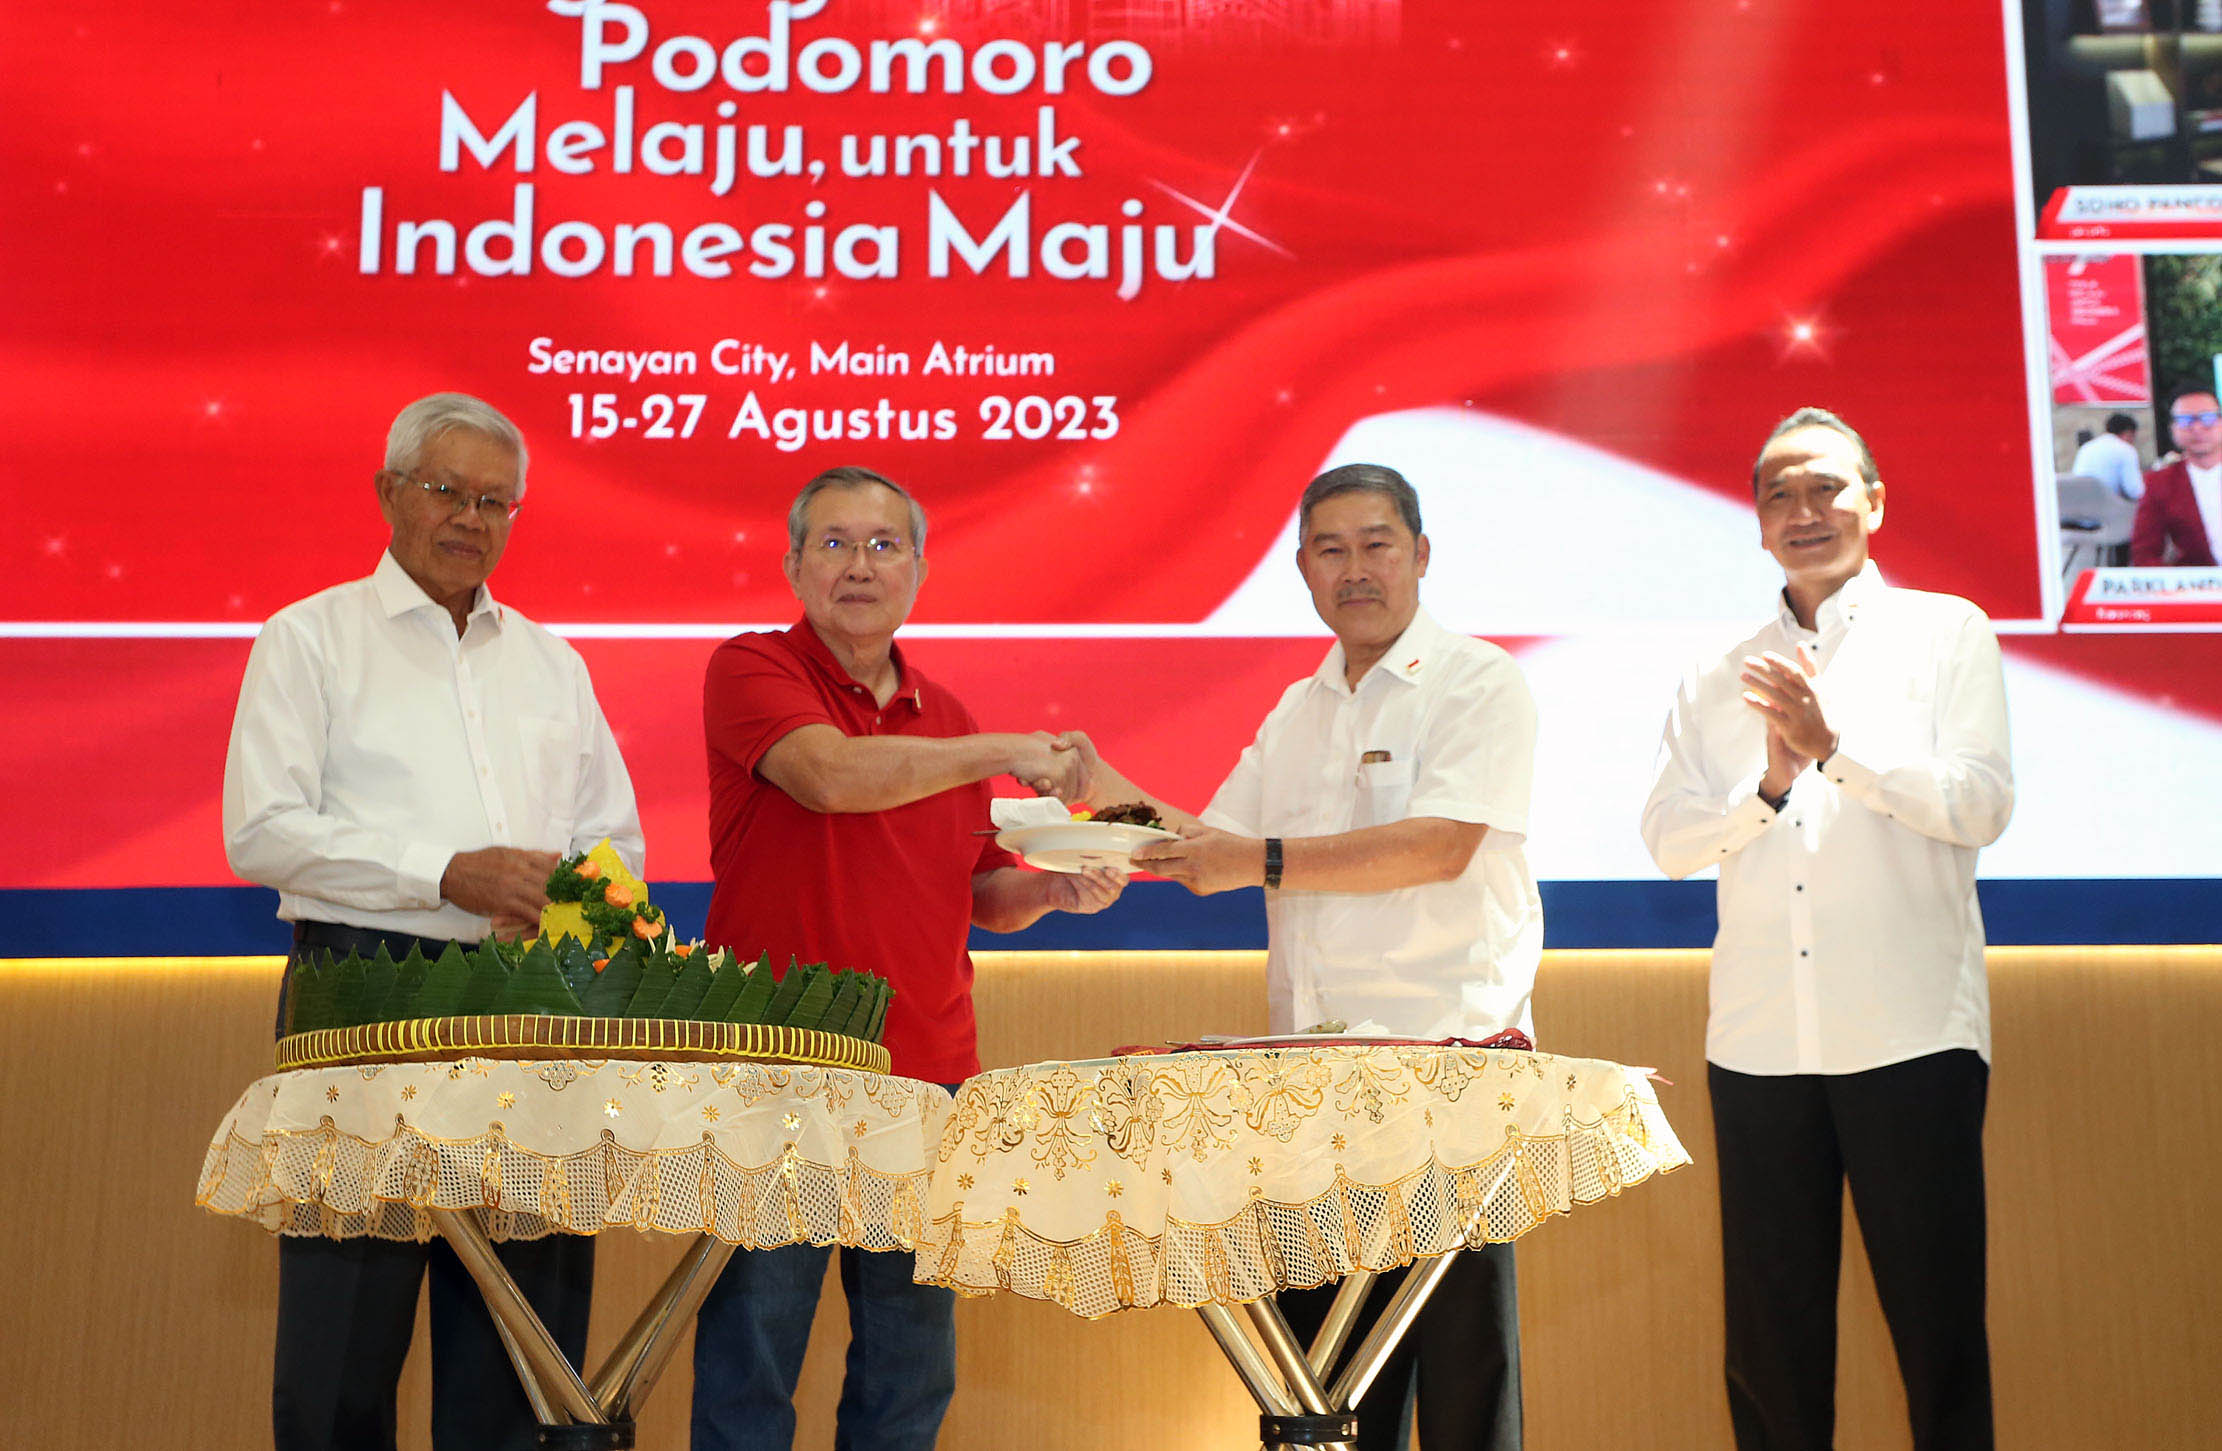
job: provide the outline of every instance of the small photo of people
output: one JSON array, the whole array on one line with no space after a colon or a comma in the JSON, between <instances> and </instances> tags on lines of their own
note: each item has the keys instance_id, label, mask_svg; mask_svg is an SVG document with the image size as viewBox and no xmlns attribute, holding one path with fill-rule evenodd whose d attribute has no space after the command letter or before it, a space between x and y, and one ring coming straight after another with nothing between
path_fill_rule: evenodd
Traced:
<instances>
[{"instance_id":1,"label":"small photo of people","mask_svg":"<svg viewBox=\"0 0 2222 1451\"><path fill-rule=\"evenodd\" d=\"M2091 568L2175 566L2212 567L2222 546L2222 403L2217 396L2218 360L2222 360L2222 254L2089 254L2046 256L2053 464L2058 495L2061 569L2066 586Z\"/></svg>"}]
</instances>

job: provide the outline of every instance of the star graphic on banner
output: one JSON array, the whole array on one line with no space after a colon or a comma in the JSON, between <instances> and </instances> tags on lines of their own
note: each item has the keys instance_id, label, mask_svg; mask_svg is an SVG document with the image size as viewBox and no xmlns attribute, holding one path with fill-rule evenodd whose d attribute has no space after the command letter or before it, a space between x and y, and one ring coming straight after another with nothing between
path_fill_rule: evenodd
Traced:
<instances>
[{"instance_id":1,"label":"star graphic on banner","mask_svg":"<svg viewBox=\"0 0 2222 1451\"><path fill-rule=\"evenodd\" d=\"M1829 357L1828 343L1837 331L1816 315L1786 317L1780 327L1779 361L1802 357L1826 362Z\"/></svg>"},{"instance_id":2,"label":"star graphic on banner","mask_svg":"<svg viewBox=\"0 0 2222 1451\"><path fill-rule=\"evenodd\" d=\"M1149 178L1149 184L1206 217L1210 234L1215 237L1222 230L1229 230L1268 249L1286 259L1293 260L1295 255L1280 244L1232 219L1231 213L1263 153L1261 147L1244 166L1223 201L1215 208L1155 178ZM1121 285L1118 295L1122 300L1132 300L1139 283Z\"/></svg>"},{"instance_id":3,"label":"star graphic on banner","mask_svg":"<svg viewBox=\"0 0 2222 1451\"><path fill-rule=\"evenodd\" d=\"M1323 127L1326 121L1325 112L1316 110L1303 117L1284 115L1269 117L1266 122L1266 130L1270 139L1284 141L1297 139Z\"/></svg>"}]
</instances>

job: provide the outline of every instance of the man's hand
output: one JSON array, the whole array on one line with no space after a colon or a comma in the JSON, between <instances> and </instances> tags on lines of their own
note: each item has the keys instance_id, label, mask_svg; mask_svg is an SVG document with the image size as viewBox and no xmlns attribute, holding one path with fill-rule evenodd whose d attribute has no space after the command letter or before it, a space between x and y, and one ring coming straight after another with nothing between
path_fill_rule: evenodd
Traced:
<instances>
[{"instance_id":1,"label":"man's hand","mask_svg":"<svg viewBox=\"0 0 2222 1451\"><path fill-rule=\"evenodd\" d=\"M1795 752L1784 742L1777 728L1770 722L1765 731L1766 767L1759 784L1760 792L1770 798L1779 800L1790 790L1796 779L1811 763L1810 759Z\"/></svg>"},{"instance_id":2,"label":"man's hand","mask_svg":"<svg viewBox=\"0 0 2222 1451\"><path fill-rule=\"evenodd\" d=\"M1110 867L1088 866L1079 874L1054 874L1047 888L1050 909L1079 915L1099 913L1119 897L1128 879L1127 872Z\"/></svg>"},{"instance_id":3,"label":"man's hand","mask_svg":"<svg viewBox=\"0 0 2222 1451\"><path fill-rule=\"evenodd\" d=\"M1146 841L1131 854L1133 863L1185 886L1195 895L1208 895L1241 887L1261 885L1264 875L1264 841L1185 822L1179 828L1179 841Z\"/></svg>"},{"instance_id":4,"label":"man's hand","mask_svg":"<svg viewBox=\"0 0 2222 1451\"><path fill-rule=\"evenodd\" d=\"M495 939L506 942L515 942L537 933L539 922L538 917L526 918L504 914L493 915L489 935Z\"/></svg>"},{"instance_id":5,"label":"man's hand","mask_svg":"<svg viewBox=\"0 0 2222 1451\"><path fill-rule=\"evenodd\" d=\"M1054 796L1067 803L1076 805L1086 802L1089 785L1089 765L1082 755L1059 744L1061 738L1039 730L1031 735L1031 746L1020 751L1009 772L1039 796Z\"/></svg>"},{"instance_id":6,"label":"man's hand","mask_svg":"<svg viewBox=\"0 0 2222 1451\"><path fill-rule=\"evenodd\" d=\"M544 885L560 859L555 853L500 846L454 854L442 875L442 898L476 915L499 919L525 919L536 922L549 901Z\"/></svg>"},{"instance_id":7,"label":"man's hand","mask_svg":"<svg viewBox=\"0 0 2222 1451\"><path fill-rule=\"evenodd\" d=\"M1804 758L1796 770L1811 762L1827 758L1836 749L1837 735L1828 724L1811 682L1818 669L1811 651L1801 643L1795 661L1776 652L1744 657L1741 673L1745 703L1760 714L1768 724L1770 735L1769 776L1773 775L1777 765L1773 738L1780 737L1783 765L1795 758ZM1787 789L1787 778L1780 784Z\"/></svg>"},{"instance_id":8,"label":"man's hand","mask_svg":"<svg viewBox=\"0 0 2222 1451\"><path fill-rule=\"evenodd\" d=\"M1084 731L1068 730L1054 737L1052 744L1054 751L1068 754L1075 759L1088 791L1094 792L1107 787L1118 774L1106 766L1091 738ZM1084 803L1094 807L1105 803L1091 797Z\"/></svg>"}]
</instances>

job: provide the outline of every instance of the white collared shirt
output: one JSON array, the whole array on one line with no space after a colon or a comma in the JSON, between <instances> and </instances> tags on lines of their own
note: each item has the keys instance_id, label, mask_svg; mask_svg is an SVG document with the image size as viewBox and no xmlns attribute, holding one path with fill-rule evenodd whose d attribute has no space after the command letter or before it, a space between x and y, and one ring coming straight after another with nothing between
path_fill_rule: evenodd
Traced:
<instances>
[{"instance_id":1,"label":"white collared shirt","mask_svg":"<svg viewBox=\"0 0 2222 1451\"><path fill-rule=\"evenodd\" d=\"M226 761L223 820L227 857L237 875L280 891L279 916L466 941L484 937L489 921L441 900L440 880L452 855L496 844L574 854L606 837L637 871L644 846L629 775L597 702L584 663L570 646L480 589L460 638L449 615L386 553L372 576L329 589L282 609L260 630L246 668Z\"/></svg>"},{"instance_id":2,"label":"white collared shirt","mask_svg":"<svg viewBox=\"0 0 2222 1451\"><path fill-rule=\"evenodd\" d=\"M2102 432L2079 446L2068 471L2072 474L2099 480L2120 497L2129 500L2141 499L2144 489L2143 466L2137 447L2119 435Z\"/></svg>"},{"instance_id":3,"label":"white collared shirt","mask_svg":"<svg viewBox=\"0 0 2222 1451\"><path fill-rule=\"evenodd\" d=\"M1353 690L1345 680L1345 654L1338 641L1314 674L1289 687L1202 816L1209 825L1257 836L1306 838L1427 816L1488 826L1464 873L1449 881L1373 893L1268 891L1270 1022L1281 1033L1338 1017L1353 1025L1370 1020L1398 1033L1481 1038L1515 1027L1533 1036L1530 1000L1542 942L1541 903L1524 855L1536 730L1535 706L1518 666L1502 648L1444 630L1422 611Z\"/></svg>"},{"instance_id":4,"label":"white collared shirt","mask_svg":"<svg viewBox=\"0 0 2222 1451\"><path fill-rule=\"evenodd\" d=\"M1665 726L1658 780L1644 809L1641 832L1654 860L1674 879L1718 865L1719 929L1713 951L1707 1058L1730 1071L1761 1075L1854 1073L1957 1047L1990 1053L1983 929L1975 893L1975 855L2004 829L2014 804L2004 687L1997 640L1980 609L1958 597L1887 587L1871 564L1816 611L1817 630L1804 630L1784 604L1760 631L1686 675ZM1819 657L1815 691L1841 746L1824 764L1797 777L1779 814L1756 794L1765 763L1764 724L1742 699L1741 660L1768 650L1793 658L1801 641Z\"/></svg>"},{"instance_id":5,"label":"white collared shirt","mask_svg":"<svg viewBox=\"0 0 2222 1451\"><path fill-rule=\"evenodd\" d=\"M2210 550L2216 559L2222 560L2222 464L2212 468L2201 468L2187 463L2186 468L2189 485L2208 539Z\"/></svg>"}]
</instances>

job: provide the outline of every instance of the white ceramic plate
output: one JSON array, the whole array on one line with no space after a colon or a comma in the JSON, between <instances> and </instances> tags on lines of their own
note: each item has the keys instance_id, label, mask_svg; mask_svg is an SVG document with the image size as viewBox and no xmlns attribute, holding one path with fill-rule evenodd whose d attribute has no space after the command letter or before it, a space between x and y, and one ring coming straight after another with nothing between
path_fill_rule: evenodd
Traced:
<instances>
[{"instance_id":1,"label":"white ceramic plate","mask_svg":"<svg viewBox=\"0 0 2222 1451\"><path fill-rule=\"evenodd\" d=\"M1294 1033L1294 1034L1223 1038L1211 1036L1196 1040L1208 1046L1234 1049L1276 1047L1325 1047L1389 1045L1441 1045L1444 1039L1382 1033Z\"/></svg>"},{"instance_id":2,"label":"white ceramic plate","mask_svg":"<svg viewBox=\"0 0 2222 1451\"><path fill-rule=\"evenodd\" d=\"M1028 864L1043 870L1077 874L1090 865L1130 869L1130 852L1149 841L1178 839L1176 833L1158 828L1120 823L1073 821L1062 823L1005 829L996 838L998 844L1022 857Z\"/></svg>"}]
</instances>

